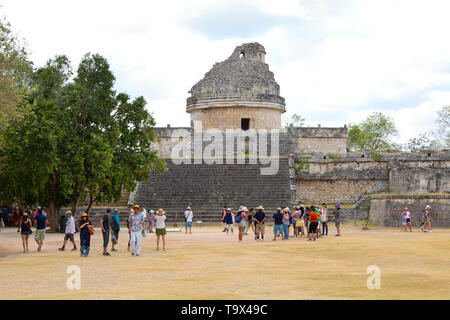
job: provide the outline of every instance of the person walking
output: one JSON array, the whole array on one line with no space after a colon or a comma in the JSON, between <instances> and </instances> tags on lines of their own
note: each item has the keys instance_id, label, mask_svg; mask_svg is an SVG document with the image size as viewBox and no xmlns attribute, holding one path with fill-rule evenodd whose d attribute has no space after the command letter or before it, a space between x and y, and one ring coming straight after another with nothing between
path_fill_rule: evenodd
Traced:
<instances>
[{"instance_id":1,"label":"person walking","mask_svg":"<svg viewBox=\"0 0 450 320\"><path fill-rule=\"evenodd\" d=\"M339 203L335 205L335 211L333 212L335 219L335 224L337 232L336 236L341 236L340 230L342 229L340 228L341 222L341 214L342 212L340 204Z\"/></svg>"},{"instance_id":2,"label":"person walking","mask_svg":"<svg viewBox=\"0 0 450 320\"><path fill-rule=\"evenodd\" d=\"M428 227L428 232L432 232L431 229L431 208L428 204L423 212L423 223L420 230L425 232L425 227Z\"/></svg>"},{"instance_id":3,"label":"person walking","mask_svg":"<svg viewBox=\"0 0 450 320\"><path fill-rule=\"evenodd\" d=\"M189 205L184 213L185 217L185 234L187 234L189 228L189 233L192 234L192 231L193 213Z\"/></svg>"},{"instance_id":4,"label":"person walking","mask_svg":"<svg viewBox=\"0 0 450 320\"><path fill-rule=\"evenodd\" d=\"M37 251L41 251L42 245L43 247L43 242L45 238L45 233L47 225L48 225L47 216L44 215L42 209L38 209L38 211L36 215L35 216L34 223L36 228L35 239L36 242L38 246Z\"/></svg>"},{"instance_id":5,"label":"person walking","mask_svg":"<svg viewBox=\"0 0 450 320\"><path fill-rule=\"evenodd\" d=\"M80 256L83 257L87 257L89 254L90 248L90 244L91 232L93 235L93 229L94 229L92 224L87 213L83 213L80 218L79 226L80 232Z\"/></svg>"},{"instance_id":6,"label":"person walking","mask_svg":"<svg viewBox=\"0 0 450 320\"><path fill-rule=\"evenodd\" d=\"M322 227L322 235L328 236L328 209L326 203L322 203L321 215Z\"/></svg>"},{"instance_id":7,"label":"person walking","mask_svg":"<svg viewBox=\"0 0 450 320\"><path fill-rule=\"evenodd\" d=\"M161 239L162 237L163 251L166 251L166 247L165 236L167 232L166 230L165 221L166 220L165 211L161 208L159 209L158 209L155 216L154 217L156 223L156 227L157 245L156 251L160 251L159 250L160 237Z\"/></svg>"},{"instance_id":8,"label":"person walking","mask_svg":"<svg viewBox=\"0 0 450 320\"><path fill-rule=\"evenodd\" d=\"M281 211L282 209L278 207L276 213L273 214L274 224L274 230L273 228L274 237L273 241L277 241L276 240L278 234L283 234L283 214Z\"/></svg>"},{"instance_id":9,"label":"person walking","mask_svg":"<svg viewBox=\"0 0 450 320\"><path fill-rule=\"evenodd\" d=\"M106 256L110 256L110 253L107 252L107 248L109 243L110 234L112 233L110 225L111 225L111 221L110 217L113 210L109 208L106 210L106 214L100 219L100 225L102 230L103 242L103 255Z\"/></svg>"},{"instance_id":10,"label":"person walking","mask_svg":"<svg viewBox=\"0 0 450 320\"><path fill-rule=\"evenodd\" d=\"M118 243L120 228L120 217L119 219L120 210L116 208L115 208L111 216L111 231L112 229L111 237L112 247L111 251L118 251L115 247Z\"/></svg>"},{"instance_id":11,"label":"person walking","mask_svg":"<svg viewBox=\"0 0 450 320\"><path fill-rule=\"evenodd\" d=\"M232 212L231 208L227 208L227 211L225 217L225 222L226 234L229 234L230 228L233 235L233 224L234 216Z\"/></svg>"},{"instance_id":12,"label":"person walking","mask_svg":"<svg viewBox=\"0 0 450 320\"><path fill-rule=\"evenodd\" d=\"M131 255L134 256L134 255L139 256L141 248L142 230L145 226L145 219L141 213L140 214L140 209L139 205L134 205L133 208L134 213L129 216L129 225L130 237L131 251Z\"/></svg>"},{"instance_id":13,"label":"person walking","mask_svg":"<svg viewBox=\"0 0 450 320\"><path fill-rule=\"evenodd\" d=\"M32 233L31 226L32 228L32 223L29 215L27 211L29 210L26 210L19 219L18 224L18 228L17 232L20 232L22 241L23 248L23 252L26 253L29 251L28 244L28 239L29 237Z\"/></svg>"},{"instance_id":14,"label":"person walking","mask_svg":"<svg viewBox=\"0 0 450 320\"><path fill-rule=\"evenodd\" d=\"M256 208L256 212L254 216L255 222L256 223L255 238L256 241L264 241L265 225L266 216L264 212L264 209L261 205Z\"/></svg>"},{"instance_id":15,"label":"person walking","mask_svg":"<svg viewBox=\"0 0 450 320\"><path fill-rule=\"evenodd\" d=\"M65 213L66 217L66 224L65 235L63 245L60 249L59 247L58 250L63 251L65 250L65 246L68 240L72 241L73 247L71 251L76 251L77 249L76 244L74 239L75 227L75 222L71 211L67 210Z\"/></svg>"}]
</instances>

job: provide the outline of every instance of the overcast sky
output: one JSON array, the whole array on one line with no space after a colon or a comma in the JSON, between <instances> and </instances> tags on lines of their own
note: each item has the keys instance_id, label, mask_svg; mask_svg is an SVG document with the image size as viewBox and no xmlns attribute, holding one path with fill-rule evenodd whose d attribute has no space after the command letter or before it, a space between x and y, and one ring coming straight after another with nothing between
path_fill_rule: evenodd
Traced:
<instances>
[{"instance_id":1,"label":"overcast sky","mask_svg":"<svg viewBox=\"0 0 450 320\"><path fill-rule=\"evenodd\" d=\"M281 88L281 94L286 100L287 115L298 113L305 117L308 125L337 126L360 121L372 112L381 111L393 117L400 131L399 142L404 142L422 132L433 129L438 110L444 105L450 104L450 1L446 0L373 0L359 1L354 0L238 1L123 1L78 0L50 1L0 0L2 14L6 16L20 36L26 39L35 65L40 66L56 54L67 54L75 68L86 52L99 53L107 58L116 77L116 89L136 96L143 95L159 126L189 126L189 115L184 112L189 90L214 64L227 58L237 46L247 42L259 42L266 48L266 60Z\"/></svg>"}]
</instances>

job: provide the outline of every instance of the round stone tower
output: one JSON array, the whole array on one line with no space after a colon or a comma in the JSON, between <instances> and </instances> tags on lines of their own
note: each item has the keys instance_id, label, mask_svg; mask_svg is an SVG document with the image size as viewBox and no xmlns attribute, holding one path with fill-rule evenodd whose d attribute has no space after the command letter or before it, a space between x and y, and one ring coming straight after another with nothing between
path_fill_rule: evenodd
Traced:
<instances>
[{"instance_id":1,"label":"round stone tower","mask_svg":"<svg viewBox=\"0 0 450 320\"><path fill-rule=\"evenodd\" d=\"M258 43L248 43L237 47L229 58L224 61L215 64L210 71L205 74L204 78L194 85L189 92L191 96L187 99L187 111L191 116L191 121L202 121L203 130L213 128L224 129L281 129L281 114L285 112L285 99L279 95L280 88L268 66L265 62L265 48Z\"/></svg>"}]
</instances>

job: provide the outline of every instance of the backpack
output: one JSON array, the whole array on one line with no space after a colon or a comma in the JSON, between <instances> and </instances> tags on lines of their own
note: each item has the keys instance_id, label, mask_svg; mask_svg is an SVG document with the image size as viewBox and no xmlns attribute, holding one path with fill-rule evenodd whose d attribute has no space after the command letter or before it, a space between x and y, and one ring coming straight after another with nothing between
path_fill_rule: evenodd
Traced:
<instances>
[{"instance_id":1,"label":"backpack","mask_svg":"<svg viewBox=\"0 0 450 320\"><path fill-rule=\"evenodd\" d=\"M242 212L239 212L237 216L235 218L235 222L237 223L241 223L242 219Z\"/></svg>"}]
</instances>

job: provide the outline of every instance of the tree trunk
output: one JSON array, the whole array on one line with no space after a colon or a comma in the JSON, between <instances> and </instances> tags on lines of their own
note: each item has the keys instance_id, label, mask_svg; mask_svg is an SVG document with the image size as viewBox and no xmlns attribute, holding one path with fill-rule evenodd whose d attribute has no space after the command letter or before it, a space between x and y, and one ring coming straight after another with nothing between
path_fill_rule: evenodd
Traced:
<instances>
[{"instance_id":1,"label":"tree trunk","mask_svg":"<svg viewBox=\"0 0 450 320\"><path fill-rule=\"evenodd\" d=\"M90 195L89 204L86 210L86 212L90 217L90 213L92 208L95 201L95 198L94 200L91 194Z\"/></svg>"},{"instance_id":2,"label":"tree trunk","mask_svg":"<svg viewBox=\"0 0 450 320\"><path fill-rule=\"evenodd\" d=\"M55 202L50 202L49 213L50 232L58 232L59 224L59 217L58 213L59 211L57 207L56 209L56 205Z\"/></svg>"},{"instance_id":3,"label":"tree trunk","mask_svg":"<svg viewBox=\"0 0 450 320\"><path fill-rule=\"evenodd\" d=\"M75 196L77 197L73 200L71 208L72 214L75 218L76 217L79 203L79 196Z\"/></svg>"}]
</instances>

